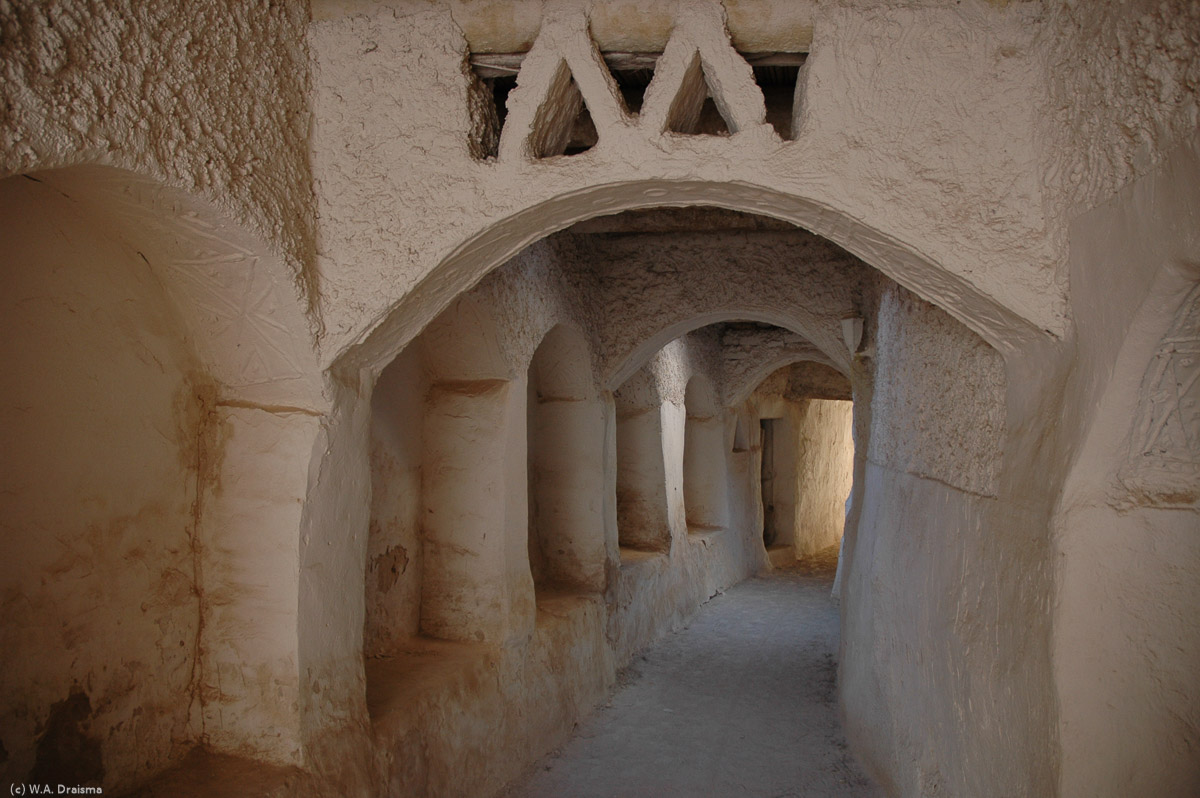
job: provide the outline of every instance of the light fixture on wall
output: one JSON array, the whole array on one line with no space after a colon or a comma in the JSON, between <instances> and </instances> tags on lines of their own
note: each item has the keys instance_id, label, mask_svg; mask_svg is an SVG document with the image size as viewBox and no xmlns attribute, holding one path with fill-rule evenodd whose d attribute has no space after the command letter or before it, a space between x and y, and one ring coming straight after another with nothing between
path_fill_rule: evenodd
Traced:
<instances>
[{"instance_id":1,"label":"light fixture on wall","mask_svg":"<svg viewBox=\"0 0 1200 798\"><path fill-rule=\"evenodd\" d=\"M852 355L858 354L862 345L864 330L864 319L856 316L846 317L841 319L841 324L843 339L848 349Z\"/></svg>"}]
</instances>

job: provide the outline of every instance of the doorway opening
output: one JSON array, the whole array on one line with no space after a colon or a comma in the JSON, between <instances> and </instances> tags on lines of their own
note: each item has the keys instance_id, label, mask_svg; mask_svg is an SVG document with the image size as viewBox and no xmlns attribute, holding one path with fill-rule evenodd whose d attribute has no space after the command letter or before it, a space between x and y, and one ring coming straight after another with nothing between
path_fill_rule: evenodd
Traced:
<instances>
[{"instance_id":1,"label":"doorway opening","mask_svg":"<svg viewBox=\"0 0 1200 798\"><path fill-rule=\"evenodd\" d=\"M765 418L760 420L760 446L761 450L760 469L761 496L763 521L762 534L764 546L769 549L777 545L783 537L780 527L781 521L787 517L783 507L786 502L784 486L787 482L779 472L787 463L787 459L780 456L780 449L787 439L786 435L781 434L780 428L786 423L782 418Z\"/></svg>"}]
</instances>

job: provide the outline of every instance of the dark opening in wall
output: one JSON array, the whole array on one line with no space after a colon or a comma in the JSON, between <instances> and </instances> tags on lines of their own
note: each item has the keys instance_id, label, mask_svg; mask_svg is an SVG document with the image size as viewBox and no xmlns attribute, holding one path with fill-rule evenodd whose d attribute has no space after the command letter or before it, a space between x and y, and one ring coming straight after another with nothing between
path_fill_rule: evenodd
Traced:
<instances>
[{"instance_id":1,"label":"dark opening in wall","mask_svg":"<svg viewBox=\"0 0 1200 798\"><path fill-rule=\"evenodd\" d=\"M508 110L507 103L509 94L516 85L520 63L524 53L490 56L481 56L482 62L472 55L471 66L474 78L471 94L471 113L473 124L470 148L475 158L482 160L496 157L498 153L500 134L506 119Z\"/></svg>"},{"instance_id":2,"label":"dark opening in wall","mask_svg":"<svg viewBox=\"0 0 1200 798\"><path fill-rule=\"evenodd\" d=\"M646 89L653 77L659 55L658 53L613 52L604 54L605 61L617 84L628 110L635 115L640 114Z\"/></svg>"},{"instance_id":3,"label":"dark opening in wall","mask_svg":"<svg viewBox=\"0 0 1200 798\"><path fill-rule=\"evenodd\" d=\"M761 473L760 478L763 515L763 540L765 546L770 547L775 543L779 536L776 500L777 443L776 436L780 424L777 419L760 419L761 458L760 465Z\"/></svg>"},{"instance_id":4,"label":"dark opening in wall","mask_svg":"<svg viewBox=\"0 0 1200 798\"><path fill-rule=\"evenodd\" d=\"M532 125L531 133L527 143L533 157L540 159L561 155L576 155L593 147L598 139L585 101L566 60L561 60L537 108Z\"/></svg>"},{"instance_id":5,"label":"dark opening in wall","mask_svg":"<svg viewBox=\"0 0 1200 798\"><path fill-rule=\"evenodd\" d=\"M589 150L597 143L599 136L585 101L581 102L579 110L571 127L567 142L562 154L568 156L575 155Z\"/></svg>"},{"instance_id":6,"label":"dark opening in wall","mask_svg":"<svg viewBox=\"0 0 1200 798\"><path fill-rule=\"evenodd\" d=\"M779 136L787 141L795 136L795 125L796 97L801 70L807 56L802 53L742 53L743 57L751 64L755 81L763 92L767 122L773 126Z\"/></svg>"},{"instance_id":7,"label":"dark opening in wall","mask_svg":"<svg viewBox=\"0 0 1200 798\"><path fill-rule=\"evenodd\" d=\"M510 92L516 85L516 73L509 75L503 75L483 80L489 90L496 110L498 126L502 129L507 113L507 100Z\"/></svg>"},{"instance_id":8,"label":"dark opening in wall","mask_svg":"<svg viewBox=\"0 0 1200 798\"><path fill-rule=\"evenodd\" d=\"M501 131L507 116L507 101L526 53L477 53L470 56L471 67L478 80L480 98L474 111L477 129L472 147L480 159L496 156ZM794 137L798 90L805 53L742 53L753 69L754 77L764 96L767 120L783 139ZM730 127L714 100L698 52L672 105L667 131L682 134L729 136ZM535 156L574 155L587 151L598 142L598 133L586 104L579 95L573 78L566 69L564 81L569 80L569 86L551 88L554 93L570 95L571 101L564 104L560 96L554 103L560 115L563 108L570 109L570 119L557 119L555 133L535 148ZM635 115L640 114L646 89L653 78L660 53L630 52L607 52L602 55L629 112Z\"/></svg>"}]
</instances>

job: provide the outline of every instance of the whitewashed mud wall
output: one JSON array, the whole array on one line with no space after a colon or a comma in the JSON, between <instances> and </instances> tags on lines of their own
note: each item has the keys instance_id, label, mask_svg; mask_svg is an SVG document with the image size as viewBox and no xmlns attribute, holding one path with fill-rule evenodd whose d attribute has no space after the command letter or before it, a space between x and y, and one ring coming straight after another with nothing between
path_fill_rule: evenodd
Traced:
<instances>
[{"instance_id":1,"label":"whitewashed mud wall","mask_svg":"<svg viewBox=\"0 0 1200 798\"><path fill-rule=\"evenodd\" d=\"M0 91L8 111L0 128L1 176L78 164L104 164L146 175L214 202L230 218L277 248L302 284L313 255L313 200L305 144L308 132L308 74L304 37L307 14L303 4L258 5L210 0L175 8L122 0L97 4L70 0L58 4L7 3L0 17ZM250 40L271 45L247 46Z\"/></svg>"},{"instance_id":2,"label":"whitewashed mud wall","mask_svg":"<svg viewBox=\"0 0 1200 798\"><path fill-rule=\"evenodd\" d=\"M619 553L612 401L580 407L609 427L608 434L583 436L591 450L572 452L572 461L584 468L599 467L598 477L562 482L556 495L575 510L558 518L529 512L528 497L550 499L549 507L562 507L542 484L527 489L528 444L536 447L540 440L525 427L526 409L494 419L487 412L454 413L480 426L472 433L471 474L451 465L447 447L462 437L463 426L447 429L437 418L445 390L470 387L474 412L479 398L497 392L544 401L564 375L584 376L599 393L595 300L576 263L558 264L549 245L536 244L454 303L381 374L372 398L372 516L368 532L364 623L365 686L374 743L349 730L326 744L330 749L366 745L376 749L385 772L379 777L402 794L488 794L519 773L532 754L560 744L580 713L586 712L614 680L614 671L640 648L683 622L706 597L762 567L762 549L741 518L705 532L702 539L688 533L684 510L683 457L685 386L698 379L722 385L719 339L710 330L673 343L640 372L644 394L629 400L662 408L663 431L650 441L661 463L664 549L652 558L629 561ZM504 675L498 686L455 687L454 680L421 678L421 698L396 699L415 690L388 663L412 655L442 658L444 673L496 668ZM429 583L445 565L440 515L456 515L454 552L495 545L485 557L462 558L455 584L488 591L488 602L462 602ZM561 593L567 583L541 585L527 555L527 535L540 533L541 556L554 556L568 536L591 535L570 544L583 568L571 596ZM489 489L481 490L480 464L492 461L491 451L508 466ZM318 763L331 784L354 780L330 760ZM545 704L547 695L556 696L554 713L518 711L520 707ZM584 346L550 347L566 331ZM723 481L713 489L746 493L753 488ZM416 634L461 641L437 648ZM499 614L467 618L478 606L499 608ZM592 543L599 547L598 569L587 570ZM503 641L502 650L479 648L476 639ZM723 422L716 457L728 458ZM490 572L494 563L508 563L518 573ZM523 383L533 373L539 391L528 393ZM531 372L530 363L545 350L552 354ZM579 417L576 431L588 432L592 422Z\"/></svg>"},{"instance_id":3,"label":"whitewashed mud wall","mask_svg":"<svg viewBox=\"0 0 1200 798\"><path fill-rule=\"evenodd\" d=\"M55 326L42 346L66 345L61 336L73 328L78 352L132 342L55 376L62 389L28 403L26 430L48 425L71 438L58 467L78 469L78 479L24 484L23 494L37 506L71 508L97 529L125 527L111 549L88 557L104 590L65 591L67 572L41 574L58 597L45 627L74 626L75 672L50 669L51 656L30 655L46 683L5 688L24 697L27 741L62 722L62 732L101 739L96 765L106 790L121 789L153 773L202 740L217 749L292 763L300 758L297 641L297 531L322 400L321 375L316 366L307 268L313 253L313 211L304 143L308 126L303 7L208 3L190 7L187 14L140 4L68 4L6 4L0 14L0 104L7 110L0 125L0 176L28 173L63 204L38 218L75 242L53 255L65 284L45 285L45 301L17 316L32 330ZM30 768L29 742L6 744L14 780ZM27 228L38 203L23 200L6 221ZM58 301L80 310L71 323L54 321ZM162 384L179 378L178 397L163 405ZM86 300L63 299L91 281L99 284ZM98 698L58 705L74 687ZM105 302L120 292L132 294L119 311ZM148 533L146 514L161 513L156 534ZM20 234L6 236L4 258L18 245ZM246 35L277 47L245 47ZM23 263L13 279L36 279ZM153 654L172 639L171 655ZM76 537L64 521L61 540ZM26 622L4 623L16 635ZM153 298L134 294L153 284ZM104 384L103 398L87 395Z\"/></svg>"},{"instance_id":4,"label":"whitewashed mud wall","mask_svg":"<svg viewBox=\"0 0 1200 798\"><path fill-rule=\"evenodd\" d=\"M419 346L406 349L379 377L372 397L371 464L371 520L368 535L366 582L366 614L363 647L368 658L383 653L400 641L418 634L423 566L421 531L422 430L428 383Z\"/></svg>"},{"instance_id":5,"label":"whitewashed mud wall","mask_svg":"<svg viewBox=\"0 0 1200 798\"><path fill-rule=\"evenodd\" d=\"M855 499L862 504L843 588L843 646L840 675L849 736L885 788L901 795L1053 793L1056 767L1053 693L1050 681L1050 617L1046 610L1051 578L1045 533L1046 508L1010 493L996 465L1006 462L1006 369L1000 355L948 316L900 288L884 287L872 320L873 342L868 444Z\"/></svg>"},{"instance_id":6,"label":"whitewashed mud wall","mask_svg":"<svg viewBox=\"0 0 1200 798\"><path fill-rule=\"evenodd\" d=\"M1132 791L1184 796L1200 790L1195 751L1200 734L1200 692L1192 675L1200 665L1200 633L1181 608L1196 605L1197 546L1195 421L1187 415L1196 406L1195 383L1180 353L1197 334L1190 312L1200 252L1194 224L1196 201L1200 62L1200 5L1133 3L1086 9L1064 4L1054 14L1050 89L1058 111L1042 120L1047 143L1046 189L1061 211L1052 233L1068 241L1075 329L1071 348L1057 367L1065 374L1058 448L1046 471L1065 478L1052 530L1058 566L1054 618L1054 679L1060 708L1061 772L1058 789L1063 796L1118 795ZM1114 53L1104 60L1081 57L1099 51Z\"/></svg>"},{"instance_id":7,"label":"whitewashed mud wall","mask_svg":"<svg viewBox=\"0 0 1200 798\"><path fill-rule=\"evenodd\" d=\"M187 513L185 558L176 533L147 536L131 558L96 566L95 577L117 585L136 557L145 559L148 580L189 584L174 600L194 605L193 627L175 653L188 659L186 684L173 686L171 715L183 712L191 719L146 729L137 720L108 727L110 706L72 705L68 733L94 725L98 738L117 732L140 735L149 755L139 759L123 741L102 745L90 778L111 790L137 782L203 739L214 748L293 763L299 755L295 597L298 573L294 547L316 419L320 380L307 339L309 327L293 280L275 255L204 203L147 178L114 168L78 167L9 178L4 184L18 199L10 216L14 281L47 280L39 302L23 306L22 324L73 327L53 321L57 307L91 306L93 292L106 309L76 311L72 317L80 351L122 338L176 339L176 354L155 355L156 344L131 343L132 356L152 370L179 372L179 351L190 358L167 425L161 407L145 413L154 423L133 422L142 396L138 387L148 377L135 374L105 390L105 401L88 406L86 390L68 390L58 399L22 400L28 428L74 429L74 446L62 448L71 462L70 450L127 452L129 462L96 460L106 468L105 489L87 488L87 479L25 482L21 493L36 506L76 507L100 527L138 516L126 503L160 481L174 482L187 494L171 499ZM141 637L113 657L108 613L151 618L172 638L175 626L152 600L129 605L120 595L88 597L93 613L78 613L67 601L45 606L44 626L79 625L77 674L60 673L48 691L86 690L106 670L129 673L150 665ZM55 698L13 686L10 690L34 702L24 710L39 739L48 739ZM173 469L157 464L147 478L141 453L158 451L164 439L181 448ZM19 231L32 217L50 225L43 243ZM98 353L80 374L56 375L65 383L103 368L105 357ZM48 571L40 575L61 590L67 577ZM108 300L121 291L133 292L120 310ZM13 743L24 751L13 767L27 766L28 742ZM118 363L126 356L112 346L105 351ZM58 333L45 335L46 346L60 339ZM91 282L105 288L80 293ZM34 187L48 200L27 194ZM58 250L48 241L62 237Z\"/></svg>"},{"instance_id":8,"label":"whitewashed mud wall","mask_svg":"<svg viewBox=\"0 0 1200 798\"><path fill-rule=\"evenodd\" d=\"M471 78L463 64L467 45L448 10L413 4L315 20L308 39L314 58L313 166L323 227L319 272L323 288L336 300L325 315L331 361L344 351L356 365L388 359L455 295L531 241L580 219L633 207L707 204L765 213L797 222L857 253L994 337L1063 329L1063 293L1056 271L1061 255L1042 230L1031 122L1045 99L1038 91L1038 60L1029 8L972 6L971 11L887 8L864 14L839 6L817 21L807 72L805 115L795 142L782 142L762 119L762 97L724 36L719 6L690 6L639 119L627 116L593 53L583 17L572 11L549 14L512 96L499 158L483 161L472 158ZM600 144L581 156L538 160L525 148L546 90L566 57L600 132ZM714 63L714 82L740 131L731 137L671 136L654 127L656 109L665 112L697 47ZM920 31L929 61L912 61L912 47L900 31ZM903 127L896 109L918 101L922 124ZM962 110L969 107L988 108L987 125ZM844 131L856 130L856 147L845 147Z\"/></svg>"},{"instance_id":9,"label":"whitewashed mud wall","mask_svg":"<svg viewBox=\"0 0 1200 798\"><path fill-rule=\"evenodd\" d=\"M184 754L202 727L194 674L201 620L194 559L197 555L197 486L204 459L202 431L215 396L151 268L100 219L47 185L19 177L0 182L3 273L3 375L0 386L3 476L0 498L3 609L0 617L6 665L0 671L0 736L6 755L0 778L19 783L30 773L39 781L103 782L108 787L121 788L153 773Z\"/></svg>"},{"instance_id":10,"label":"whitewashed mud wall","mask_svg":"<svg viewBox=\"0 0 1200 798\"><path fill-rule=\"evenodd\" d=\"M227 582L270 572L271 589L236 607L228 622L204 621L220 645L206 672L238 674L268 662L264 684L239 678L201 695L211 715L234 720L222 747L287 761L338 762L337 793L372 791L362 692L363 578L370 510L368 386L393 356L462 291L533 240L586 216L637 206L711 203L792 219L840 243L961 320L1005 353L1008 368L1005 454L994 495L969 493L991 477L971 466L962 471L973 483L937 482L954 461L934 450L858 453L854 525L871 547L900 545L895 518L927 515L964 557L930 542L910 572L929 574L926 595L978 592L959 615L884 572L881 584L913 609L906 622L952 652L937 680L947 702L920 705L881 676L911 670L923 655L855 620L879 608L843 592L849 640L861 654L845 659L852 724L883 729L891 718L920 718L921 738L859 737L878 773L905 794L949 790L1087 795L1102 777L1194 793L1185 746L1195 731L1190 629L1168 607L1191 602L1196 567L1135 572L1131 563L1192 561L1186 535L1194 513L1139 482L1130 492L1123 445L1106 440L1109 419L1140 410L1123 385L1142 384L1163 336L1190 323L1167 298L1189 296L1161 277L1151 306L1133 289L1112 313L1088 310L1113 299L1104 286L1128 274L1154 274L1158 242L1176 241L1167 260L1194 263L1195 243L1175 230L1160 233L1153 218L1173 218L1186 191L1140 196L1181 164L1172 153L1190 143L1197 125L1196 3L983 4L912 8L907 2L813 6L802 116L793 142L779 142L764 124L746 72L726 50L714 6L691 15L671 47L645 119L661 119L695 44L710 56L740 131L722 140L675 138L622 115L572 14L535 13L526 31L548 31L514 101L529 123L559 56L567 55L599 127L600 145L582 157L534 162L521 153L528 127L512 128L505 158L475 161L464 33L444 6L362 4L307 25L303 6L200 2L179 14L162 5L68 2L0 5L1 176L83 163L120 166L162 193L150 205L189 241L196 228L178 224L203 198L231 221L255 242L213 272L211 235L201 257L177 258L183 278L163 280L197 359L225 402L218 415L243 434L222 467L233 483L259 486L276 512L246 514L210 480L204 495L219 502L207 530L242 545L251 537L228 530L224 518L269 531L268 549L289 550L299 531L298 562L240 545L206 552ZM1123 489L1152 502L1113 508L1100 466L1074 470L1055 532L1058 585L1047 578L1049 514L1072 464L1096 449ZM878 420L864 369L854 362L859 440L904 419L904 393L881 398L892 417ZM1111 661L1129 700L1110 709L1101 675L1086 673L1097 690L1074 689L1072 650ZM1105 628L1090 611L1092 575L1112 575L1108 607L1145 595L1148 608ZM1131 224L1129 269L1092 253L1107 223ZM1048 628L998 648L994 635L1054 614L1054 677L1045 669ZM235 642L260 638L253 619L297 629L296 640L273 639L270 654ZM1002 707L995 726L960 729L954 706ZM252 739L264 725L249 706L282 707L284 740ZM323 395L311 333L322 329L310 306L327 320L320 363L340 367ZM1136 623L1151 650L1170 653L1152 666L1117 630ZM203 304L187 278L201 273L220 301ZM263 702L262 686L291 684L291 694ZM139 772L110 759L112 785ZM1127 717L1148 742L1123 746ZM1097 518L1109 550L1081 534ZM81 332L88 341L111 341L111 326ZM186 317L190 306L222 310L209 320ZM921 671L910 683L932 696L931 676ZM246 367L248 350L270 365L260 373ZM1088 766L1099 758L1111 769L1093 776ZM139 250L165 276L155 251ZM1100 390L1106 405L1084 413ZM270 301L246 310L249 294ZM859 574L884 564L868 557ZM748 467L736 454L730 474Z\"/></svg>"},{"instance_id":11,"label":"whitewashed mud wall","mask_svg":"<svg viewBox=\"0 0 1200 798\"><path fill-rule=\"evenodd\" d=\"M727 526L688 529L684 461L687 386L696 376L711 381L719 392L723 383L719 346L712 329L703 329L666 345L621 387L616 397L619 424L620 410L659 406L662 470L662 493L666 505L660 523L664 525L654 552L632 552L623 549L614 607L610 615L608 632L617 664L625 664L637 651L683 623L698 605L719 590L766 566L765 554L755 521L757 476L749 467L750 453L733 453L731 424L726 424L721 451L713 453L724 460Z\"/></svg>"},{"instance_id":12,"label":"whitewashed mud wall","mask_svg":"<svg viewBox=\"0 0 1200 798\"><path fill-rule=\"evenodd\" d=\"M1200 738L1200 703L1195 676L1200 666L1200 629L1193 611L1200 603L1200 425L1200 383L1196 379L1200 333L1200 241L1194 221L1200 213L1200 140L1175 151L1158 169L1128 185L1107 202L1076 220L1072 227L1072 278L1078 306L1077 365L1068 384L1064 405L1079 409L1066 418L1064 437L1074 445L1055 524L1054 548L1059 562L1054 651L1055 678L1061 709L1063 758L1060 788L1062 796L1114 796L1142 791L1157 795L1184 796L1200 791L1200 765L1193 754Z\"/></svg>"}]
</instances>

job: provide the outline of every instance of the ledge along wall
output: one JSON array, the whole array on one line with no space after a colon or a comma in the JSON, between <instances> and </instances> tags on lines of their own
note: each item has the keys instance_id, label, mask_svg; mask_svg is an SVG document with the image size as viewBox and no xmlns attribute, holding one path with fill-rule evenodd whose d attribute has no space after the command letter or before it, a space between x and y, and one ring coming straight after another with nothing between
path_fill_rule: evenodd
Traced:
<instances>
[{"instance_id":1,"label":"ledge along wall","mask_svg":"<svg viewBox=\"0 0 1200 798\"><path fill-rule=\"evenodd\" d=\"M624 557L618 543L615 409L624 400L583 403L566 438L579 436L569 465L600 475L568 483L570 513L528 511L528 462L547 470L554 461L529 457L526 407L496 415L478 406L492 396L533 397L543 414L547 398L570 382L582 396L600 393L594 320L589 313L588 287L567 284L580 276L557 265L551 246L541 243L527 250L452 305L384 370L372 396L371 464L373 491L365 588L365 700L388 783L406 794L488 794L519 774L531 757L560 745L579 716L601 700L619 669L641 648L682 623L704 599L764 566L762 547L743 518L689 536L682 512L684 405L689 380L721 385L719 344L713 335L697 333L666 346L630 381L635 403L650 403L663 420L663 434L648 437L661 463L658 492L675 508L661 517L663 548ZM537 584L537 570L551 563L530 561L529 535L538 535L539 556L559 559L560 577ZM750 493L754 486L730 484L724 477L714 491ZM518 711L522 707L545 705L555 695L553 713ZM575 580L560 578L567 564L582 565ZM711 454L724 460L729 455L721 422L721 446ZM531 394L521 383L531 373L540 387ZM498 682L483 677L491 668L505 675ZM545 471L534 488L546 497ZM453 580L439 575L447 566L455 569ZM479 761L480 768L462 768L463 761ZM449 428L438 419L459 419ZM438 586L453 583L453 595Z\"/></svg>"}]
</instances>

